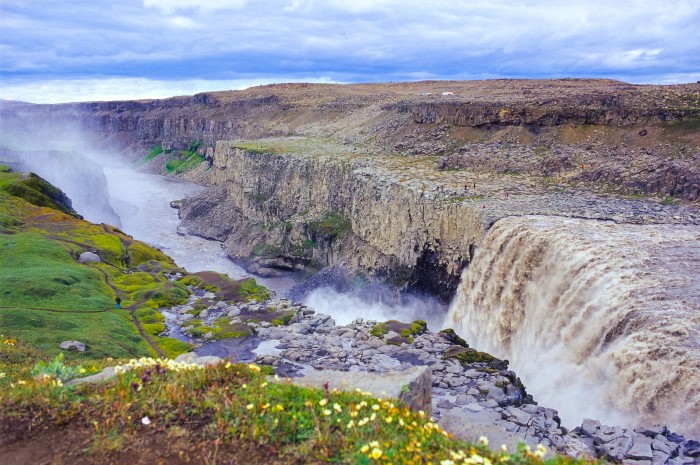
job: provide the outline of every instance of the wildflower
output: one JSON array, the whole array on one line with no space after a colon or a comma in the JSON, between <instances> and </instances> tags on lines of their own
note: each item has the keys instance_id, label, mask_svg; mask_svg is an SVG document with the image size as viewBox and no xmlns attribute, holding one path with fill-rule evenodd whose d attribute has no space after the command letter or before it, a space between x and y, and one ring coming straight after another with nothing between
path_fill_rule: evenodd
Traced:
<instances>
[{"instance_id":1,"label":"wildflower","mask_svg":"<svg viewBox=\"0 0 700 465\"><path fill-rule=\"evenodd\" d=\"M371 441L369 444L370 447L374 448L378 448L379 444L379 442L377 441Z\"/></svg>"},{"instance_id":2,"label":"wildflower","mask_svg":"<svg viewBox=\"0 0 700 465\"><path fill-rule=\"evenodd\" d=\"M398 422L400 426L404 426L405 423L404 423L403 419L399 419Z\"/></svg>"},{"instance_id":3,"label":"wildflower","mask_svg":"<svg viewBox=\"0 0 700 465\"><path fill-rule=\"evenodd\" d=\"M391 417L386 417L385 420L386 423L388 424L392 422L393 420L393 418Z\"/></svg>"},{"instance_id":4,"label":"wildflower","mask_svg":"<svg viewBox=\"0 0 700 465\"><path fill-rule=\"evenodd\" d=\"M246 407L247 410L251 410L255 407L254 406L251 402L251 404L248 404Z\"/></svg>"},{"instance_id":5,"label":"wildflower","mask_svg":"<svg viewBox=\"0 0 700 465\"><path fill-rule=\"evenodd\" d=\"M508 448L506 444L502 444L500 448L503 453L507 453L508 452Z\"/></svg>"},{"instance_id":6,"label":"wildflower","mask_svg":"<svg viewBox=\"0 0 700 465\"><path fill-rule=\"evenodd\" d=\"M324 398L319 401L319 405L321 406L325 406L327 403L328 402L327 399Z\"/></svg>"},{"instance_id":7,"label":"wildflower","mask_svg":"<svg viewBox=\"0 0 700 465\"><path fill-rule=\"evenodd\" d=\"M538 444L534 453L532 454L536 457L540 458L544 457L545 454L546 456L547 451L546 447L544 445L540 444Z\"/></svg>"},{"instance_id":8,"label":"wildflower","mask_svg":"<svg viewBox=\"0 0 700 465\"><path fill-rule=\"evenodd\" d=\"M4 372L0 372L0 379L5 378L6 376L6 375Z\"/></svg>"},{"instance_id":9,"label":"wildflower","mask_svg":"<svg viewBox=\"0 0 700 465\"><path fill-rule=\"evenodd\" d=\"M369 450L369 446L367 445L363 445L360 450L361 450L362 453L367 453Z\"/></svg>"},{"instance_id":10,"label":"wildflower","mask_svg":"<svg viewBox=\"0 0 700 465\"><path fill-rule=\"evenodd\" d=\"M150 425L151 421L148 416L144 416L141 420L141 423L144 425Z\"/></svg>"},{"instance_id":11,"label":"wildflower","mask_svg":"<svg viewBox=\"0 0 700 465\"><path fill-rule=\"evenodd\" d=\"M85 369L81 367L79 370L79 373L82 374L86 372L86 370Z\"/></svg>"},{"instance_id":12,"label":"wildflower","mask_svg":"<svg viewBox=\"0 0 700 465\"><path fill-rule=\"evenodd\" d=\"M371 417L370 415L370 420L373 421L376 419L376 413L372 413Z\"/></svg>"},{"instance_id":13,"label":"wildflower","mask_svg":"<svg viewBox=\"0 0 700 465\"><path fill-rule=\"evenodd\" d=\"M378 411L380 409L379 405L375 404L372 407L372 408L374 411Z\"/></svg>"},{"instance_id":14,"label":"wildflower","mask_svg":"<svg viewBox=\"0 0 700 465\"><path fill-rule=\"evenodd\" d=\"M376 460L380 458L382 455L382 451L380 450L382 449L374 448L369 455L371 457Z\"/></svg>"},{"instance_id":15,"label":"wildflower","mask_svg":"<svg viewBox=\"0 0 700 465\"><path fill-rule=\"evenodd\" d=\"M331 415L332 411L328 409L324 409L323 412L324 416L328 416Z\"/></svg>"},{"instance_id":16,"label":"wildflower","mask_svg":"<svg viewBox=\"0 0 700 465\"><path fill-rule=\"evenodd\" d=\"M455 465L455 462L453 460L445 459L447 460L442 460L440 463L440 465Z\"/></svg>"},{"instance_id":17,"label":"wildflower","mask_svg":"<svg viewBox=\"0 0 700 465\"><path fill-rule=\"evenodd\" d=\"M270 404L268 403L266 403L262 405L262 408L265 409L269 408Z\"/></svg>"},{"instance_id":18,"label":"wildflower","mask_svg":"<svg viewBox=\"0 0 700 465\"><path fill-rule=\"evenodd\" d=\"M227 369L231 367L232 366L229 360L225 365L226 370Z\"/></svg>"},{"instance_id":19,"label":"wildflower","mask_svg":"<svg viewBox=\"0 0 700 465\"><path fill-rule=\"evenodd\" d=\"M268 384L268 382L263 382L261 385L262 388L265 388Z\"/></svg>"},{"instance_id":20,"label":"wildflower","mask_svg":"<svg viewBox=\"0 0 700 465\"><path fill-rule=\"evenodd\" d=\"M358 414L356 411L352 411L350 414L351 418L355 418Z\"/></svg>"},{"instance_id":21,"label":"wildflower","mask_svg":"<svg viewBox=\"0 0 700 465\"><path fill-rule=\"evenodd\" d=\"M366 417L364 418L358 422L358 426L363 426L369 422L369 418Z\"/></svg>"},{"instance_id":22,"label":"wildflower","mask_svg":"<svg viewBox=\"0 0 700 465\"><path fill-rule=\"evenodd\" d=\"M246 389L247 388L247 384L245 383L241 385L242 390L243 389Z\"/></svg>"},{"instance_id":23,"label":"wildflower","mask_svg":"<svg viewBox=\"0 0 700 465\"><path fill-rule=\"evenodd\" d=\"M354 427L354 420L350 420L347 424L347 428L350 429Z\"/></svg>"},{"instance_id":24,"label":"wildflower","mask_svg":"<svg viewBox=\"0 0 700 465\"><path fill-rule=\"evenodd\" d=\"M485 447L488 446L489 442L487 437L485 436L480 436L478 440L479 444Z\"/></svg>"},{"instance_id":25,"label":"wildflower","mask_svg":"<svg viewBox=\"0 0 700 465\"><path fill-rule=\"evenodd\" d=\"M336 412L340 413L342 410L341 406L337 403L334 403L333 408Z\"/></svg>"},{"instance_id":26,"label":"wildflower","mask_svg":"<svg viewBox=\"0 0 700 465\"><path fill-rule=\"evenodd\" d=\"M275 406L275 410L279 412L283 411L284 410L284 406L280 404L278 404Z\"/></svg>"},{"instance_id":27,"label":"wildflower","mask_svg":"<svg viewBox=\"0 0 700 465\"><path fill-rule=\"evenodd\" d=\"M256 372L260 372L261 370L261 368L257 365L252 363L248 365L248 366L250 370Z\"/></svg>"}]
</instances>

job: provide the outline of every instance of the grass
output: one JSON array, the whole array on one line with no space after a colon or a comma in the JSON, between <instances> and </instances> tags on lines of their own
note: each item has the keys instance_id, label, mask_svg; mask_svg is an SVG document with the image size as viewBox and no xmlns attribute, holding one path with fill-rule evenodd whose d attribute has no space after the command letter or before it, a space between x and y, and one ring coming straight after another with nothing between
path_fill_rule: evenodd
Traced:
<instances>
[{"instance_id":1,"label":"grass","mask_svg":"<svg viewBox=\"0 0 700 465\"><path fill-rule=\"evenodd\" d=\"M249 153L258 154L280 154L284 152L283 148L274 146L258 141L242 141L234 143L229 147L243 150Z\"/></svg>"},{"instance_id":2,"label":"grass","mask_svg":"<svg viewBox=\"0 0 700 465\"><path fill-rule=\"evenodd\" d=\"M137 304L137 315L144 319L144 330L153 334L162 332L162 315L152 310L162 305L184 301L189 294L186 285L176 282L168 282L163 273L178 269L169 257L107 225L94 225L63 212L58 206L37 205L34 198L10 187L35 178L20 173L0 172L0 233L0 333L25 342L34 361L48 361L60 353L59 344L66 340L78 340L86 344L87 350L83 353L66 352L68 360L101 360L109 357L122 358L152 355L154 351L138 332L129 310L114 310L115 292L109 284L115 287L122 297L124 307ZM85 265L77 262L77 256L87 250L96 250L104 262L96 265ZM62 193L42 180L35 185L56 198L62 198ZM184 349L165 339L169 353L175 353ZM149 270L125 274L126 267L142 267ZM4 357L0 353L0 370L8 370Z\"/></svg>"},{"instance_id":3,"label":"grass","mask_svg":"<svg viewBox=\"0 0 700 465\"><path fill-rule=\"evenodd\" d=\"M144 157L143 161L149 161L155 158L164 152L162 145L159 144L152 147L148 154Z\"/></svg>"},{"instance_id":4,"label":"grass","mask_svg":"<svg viewBox=\"0 0 700 465\"><path fill-rule=\"evenodd\" d=\"M165 168L168 173L180 174L190 170L207 161L204 156L197 153L198 148L200 147L201 143L197 141L192 141L188 146L188 148L180 151L176 154L175 153L171 154L170 160L166 163Z\"/></svg>"}]
</instances>

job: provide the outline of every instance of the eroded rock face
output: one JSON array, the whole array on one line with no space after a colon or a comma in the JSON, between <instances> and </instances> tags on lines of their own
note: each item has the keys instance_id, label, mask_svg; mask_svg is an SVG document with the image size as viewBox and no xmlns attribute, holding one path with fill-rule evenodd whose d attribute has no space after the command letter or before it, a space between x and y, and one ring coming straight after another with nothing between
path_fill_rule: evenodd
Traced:
<instances>
[{"instance_id":1,"label":"eroded rock face","mask_svg":"<svg viewBox=\"0 0 700 465\"><path fill-rule=\"evenodd\" d=\"M294 268L295 264L314 261L322 265L336 266L342 263L399 281L412 283L414 288L449 297L458 283L459 271L468 263L474 244L481 239L485 229L481 218L472 208L454 203L432 201L418 188L405 188L392 179L372 176L372 170L362 164L330 156L321 158L287 154L280 156L247 152L224 142L218 144L212 160L213 165L211 179L216 188L184 202L181 210L182 226L187 232L223 240L227 253L236 258L256 256L258 260L283 257L289 261L287 268ZM337 233L315 230L313 225L331 213L348 221L345 229Z\"/></svg>"}]
</instances>

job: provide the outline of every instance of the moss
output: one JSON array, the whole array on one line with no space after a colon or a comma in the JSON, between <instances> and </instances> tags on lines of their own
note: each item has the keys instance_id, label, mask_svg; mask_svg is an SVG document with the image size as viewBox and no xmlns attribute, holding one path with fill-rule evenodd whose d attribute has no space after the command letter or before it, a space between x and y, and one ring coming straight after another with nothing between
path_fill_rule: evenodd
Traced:
<instances>
[{"instance_id":1,"label":"moss","mask_svg":"<svg viewBox=\"0 0 700 465\"><path fill-rule=\"evenodd\" d=\"M191 344L183 342L173 338L163 337L154 338L158 344L168 358L174 358L181 354L189 352L194 349L194 346Z\"/></svg>"},{"instance_id":2,"label":"moss","mask_svg":"<svg viewBox=\"0 0 700 465\"><path fill-rule=\"evenodd\" d=\"M7 165L0 163L0 173L8 172L12 171L11 170Z\"/></svg>"},{"instance_id":3,"label":"moss","mask_svg":"<svg viewBox=\"0 0 700 465\"><path fill-rule=\"evenodd\" d=\"M161 334L166 331L164 330L166 329L164 324L162 323L149 323L145 324L141 324L145 332L150 334L153 335L157 335Z\"/></svg>"},{"instance_id":4,"label":"moss","mask_svg":"<svg viewBox=\"0 0 700 465\"><path fill-rule=\"evenodd\" d=\"M264 286L258 285L254 278L250 278L243 282L240 286L239 291L241 298L246 301L254 300L259 301L264 301L269 299L269 292Z\"/></svg>"},{"instance_id":5,"label":"moss","mask_svg":"<svg viewBox=\"0 0 700 465\"><path fill-rule=\"evenodd\" d=\"M284 313L280 316L275 318L271 322L273 326L284 326L288 325L291 321L296 312L294 311L289 311Z\"/></svg>"},{"instance_id":6,"label":"moss","mask_svg":"<svg viewBox=\"0 0 700 465\"><path fill-rule=\"evenodd\" d=\"M497 359L488 353L476 351L475 349L458 346L453 346L446 351L443 356L444 359L448 359L453 358L459 361L462 366L465 367L470 364L475 363L489 363Z\"/></svg>"},{"instance_id":7,"label":"moss","mask_svg":"<svg viewBox=\"0 0 700 465\"><path fill-rule=\"evenodd\" d=\"M311 232L328 236L332 238L339 237L351 230L351 221L338 212L329 212L319 221L310 222L308 227Z\"/></svg>"},{"instance_id":8,"label":"moss","mask_svg":"<svg viewBox=\"0 0 700 465\"><path fill-rule=\"evenodd\" d=\"M22 199L35 206L51 208L72 215L77 215L71 207L68 199L63 192L46 181L42 178L32 173L25 175L17 173L17 175L6 179L0 186L1 189L11 195Z\"/></svg>"},{"instance_id":9,"label":"moss","mask_svg":"<svg viewBox=\"0 0 700 465\"><path fill-rule=\"evenodd\" d=\"M371 329L369 333L373 336L380 338L383 338L385 334L387 334L389 330L387 325L385 324L387 323L378 323Z\"/></svg>"},{"instance_id":10,"label":"moss","mask_svg":"<svg viewBox=\"0 0 700 465\"><path fill-rule=\"evenodd\" d=\"M470 348L466 341L457 335L453 328L448 328L442 330L438 333L449 342L456 345L466 348Z\"/></svg>"}]
</instances>

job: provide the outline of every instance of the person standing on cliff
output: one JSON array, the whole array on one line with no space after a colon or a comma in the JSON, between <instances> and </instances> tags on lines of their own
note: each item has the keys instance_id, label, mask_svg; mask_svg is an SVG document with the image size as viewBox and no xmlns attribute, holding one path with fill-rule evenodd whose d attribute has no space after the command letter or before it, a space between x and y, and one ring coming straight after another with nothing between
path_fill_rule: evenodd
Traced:
<instances>
[{"instance_id":1,"label":"person standing on cliff","mask_svg":"<svg viewBox=\"0 0 700 465\"><path fill-rule=\"evenodd\" d=\"M121 299L119 295L117 295L115 299L116 305L116 309L120 309L121 307Z\"/></svg>"}]
</instances>

